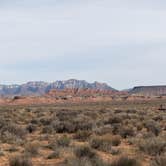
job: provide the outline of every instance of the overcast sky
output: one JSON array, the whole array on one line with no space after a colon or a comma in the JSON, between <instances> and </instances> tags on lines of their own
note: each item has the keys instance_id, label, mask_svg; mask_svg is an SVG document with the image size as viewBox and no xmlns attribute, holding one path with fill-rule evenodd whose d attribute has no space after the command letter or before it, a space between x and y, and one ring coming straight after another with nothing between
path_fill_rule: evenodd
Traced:
<instances>
[{"instance_id":1,"label":"overcast sky","mask_svg":"<svg viewBox=\"0 0 166 166\"><path fill-rule=\"evenodd\" d=\"M138 85L147 85L166 84L166 79L165 75L166 67L166 0L85 0L0 0L0 84L23 83L29 81L47 81L64 80L73 78L86 80L90 82L96 81L106 82L113 87L119 89L129 88Z\"/></svg>"}]
</instances>

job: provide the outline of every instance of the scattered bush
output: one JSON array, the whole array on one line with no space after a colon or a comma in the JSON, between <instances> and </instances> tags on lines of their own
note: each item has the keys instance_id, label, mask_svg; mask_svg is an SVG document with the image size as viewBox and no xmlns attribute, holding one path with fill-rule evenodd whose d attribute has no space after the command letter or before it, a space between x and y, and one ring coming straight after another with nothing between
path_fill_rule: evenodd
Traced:
<instances>
[{"instance_id":1,"label":"scattered bush","mask_svg":"<svg viewBox=\"0 0 166 166\"><path fill-rule=\"evenodd\" d=\"M29 124L26 128L26 129L29 133L33 133L36 129L36 126L32 124Z\"/></svg>"},{"instance_id":2,"label":"scattered bush","mask_svg":"<svg viewBox=\"0 0 166 166\"><path fill-rule=\"evenodd\" d=\"M105 163L100 159L96 157L97 158L90 158L92 159L88 158L84 157L85 158L75 158L67 159L62 166L111 166L110 164L106 163Z\"/></svg>"},{"instance_id":3,"label":"scattered bush","mask_svg":"<svg viewBox=\"0 0 166 166\"><path fill-rule=\"evenodd\" d=\"M24 155L16 155L18 156L14 156L9 159L9 166L33 166L32 161L31 163L31 159Z\"/></svg>"},{"instance_id":4,"label":"scattered bush","mask_svg":"<svg viewBox=\"0 0 166 166\"><path fill-rule=\"evenodd\" d=\"M109 152L111 151L112 142L112 138L111 140L110 136L104 136L100 137L95 137L91 139L90 144L90 145L92 148L100 150L100 151Z\"/></svg>"},{"instance_id":5,"label":"scattered bush","mask_svg":"<svg viewBox=\"0 0 166 166\"><path fill-rule=\"evenodd\" d=\"M165 166L166 164L166 156L157 156L157 158L156 156L154 160L153 158L153 161L152 161L150 166Z\"/></svg>"},{"instance_id":6,"label":"scattered bush","mask_svg":"<svg viewBox=\"0 0 166 166\"><path fill-rule=\"evenodd\" d=\"M52 153L48 155L47 159L52 159L59 158L60 155L59 150L54 150L54 152L52 152Z\"/></svg>"},{"instance_id":7,"label":"scattered bush","mask_svg":"<svg viewBox=\"0 0 166 166\"><path fill-rule=\"evenodd\" d=\"M96 153L88 146L81 146L75 149L75 154L77 158L84 158L82 157L92 158L96 157Z\"/></svg>"},{"instance_id":8,"label":"scattered bush","mask_svg":"<svg viewBox=\"0 0 166 166\"><path fill-rule=\"evenodd\" d=\"M113 124L122 123L122 119L118 116L112 116L114 117L110 117L105 123L106 124Z\"/></svg>"},{"instance_id":9,"label":"scattered bush","mask_svg":"<svg viewBox=\"0 0 166 166\"><path fill-rule=\"evenodd\" d=\"M153 156L160 155L164 152L164 151L166 147L166 141L163 140L159 138L153 137L155 138L151 138L145 139L141 141L140 141L139 145L139 149L144 152L150 155L155 155Z\"/></svg>"},{"instance_id":10,"label":"scattered bush","mask_svg":"<svg viewBox=\"0 0 166 166\"><path fill-rule=\"evenodd\" d=\"M113 136L111 139L112 146L119 146L121 144L121 140L120 136Z\"/></svg>"},{"instance_id":11,"label":"scattered bush","mask_svg":"<svg viewBox=\"0 0 166 166\"><path fill-rule=\"evenodd\" d=\"M63 136L57 140L57 145L64 147L70 146L69 145L71 140L70 139L70 138L65 135Z\"/></svg>"},{"instance_id":12,"label":"scattered bush","mask_svg":"<svg viewBox=\"0 0 166 166\"><path fill-rule=\"evenodd\" d=\"M145 122L145 128L147 128L148 132L151 132L157 136L158 136L161 131L161 129L159 125L153 120L152 120Z\"/></svg>"},{"instance_id":13,"label":"scattered bush","mask_svg":"<svg viewBox=\"0 0 166 166\"><path fill-rule=\"evenodd\" d=\"M134 136L135 134L135 133L132 127L130 126L124 126L126 127L122 127L120 131L120 134L122 138L126 138L130 136Z\"/></svg>"},{"instance_id":14,"label":"scattered bush","mask_svg":"<svg viewBox=\"0 0 166 166\"><path fill-rule=\"evenodd\" d=\"M39 152L39 143L37 142L34 142L26 144L25 149L25 153L26 153L31 156L36 156Z\"/></svg>"},{"instance_id":15,"label":"scattered bush","mask_svg":"<svg viewBox=\"0 0 166 166\"><path fill-rule=\"evenodd\" d=\"M81 141L85 141L88 140L92 133L89 131L84 130L86 131L83 130L83 131L78 130L80 131L76 131L78 132L74 135L74 139L77 139Z\"/></svg>"},{"instance_id":16,"label":"scattered bush","mask_svg":"<svg viewBox=\"0 0 166 166\"><path fill-rule=\"evenodd\" d=\"M140 165L137 161L136 159L133 159L123 156L118 159L112 162L111 166L140 166Z\"/></svg>"}]
</instances>

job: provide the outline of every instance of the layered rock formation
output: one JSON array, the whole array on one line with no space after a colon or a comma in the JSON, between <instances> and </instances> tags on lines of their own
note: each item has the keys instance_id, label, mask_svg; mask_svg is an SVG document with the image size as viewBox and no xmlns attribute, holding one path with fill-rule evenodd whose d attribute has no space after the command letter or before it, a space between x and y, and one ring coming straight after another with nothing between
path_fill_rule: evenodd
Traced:
<instances>
[{"instance_id":1,"label":"layered rock formation","mask_svg":"<svg viewBox=\"0 0 166 166\"><path fill-rule=\"evenodd\" d=\"M135 87L131 90L130 91L129 93L132 94L140 95L145 96L165 96L166 94L166 86L138 86L140 87Z\"/></svg>"}]
</instances>

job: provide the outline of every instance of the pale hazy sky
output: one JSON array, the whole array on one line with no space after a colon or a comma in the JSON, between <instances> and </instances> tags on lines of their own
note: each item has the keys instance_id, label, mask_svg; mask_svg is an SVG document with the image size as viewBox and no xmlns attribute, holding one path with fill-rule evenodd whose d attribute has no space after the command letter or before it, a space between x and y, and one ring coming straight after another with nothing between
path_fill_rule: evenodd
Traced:
<instances>
[{"instance_id":1,"label":"pale hazy sky","mask_svg":"<svg viewBox=\"0 0 166 166\"><path fill-rule=\"evenodd\" d=\"M23 83L27 81L36 81L40 80L45 81L65 80L70 78L83 79L91 82L96 81L106 82L114 88L121 89L132 87L138 85L145 85L166 84L166 79L165 75L166 67L166 0L0 0L0 84Z\"/></svg>"}]
</instances>

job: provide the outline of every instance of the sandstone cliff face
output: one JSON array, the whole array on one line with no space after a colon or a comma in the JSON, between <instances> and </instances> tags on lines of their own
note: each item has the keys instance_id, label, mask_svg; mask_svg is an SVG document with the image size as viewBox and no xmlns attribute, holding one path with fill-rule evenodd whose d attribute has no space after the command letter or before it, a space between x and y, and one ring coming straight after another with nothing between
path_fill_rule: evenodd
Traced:
<instances>
[{"instance_id":1,"label":"sandstone cliff face","mask_svg":"<svg viewBox=\"0 0 166 166\"><path fill-rule=\"evenodd\" d=\"M166 86L138 86L140 87L135 87L128 93L133 94L134 94L146 96L165 96L166 94Z\"/></svg>"}]
</instances>

